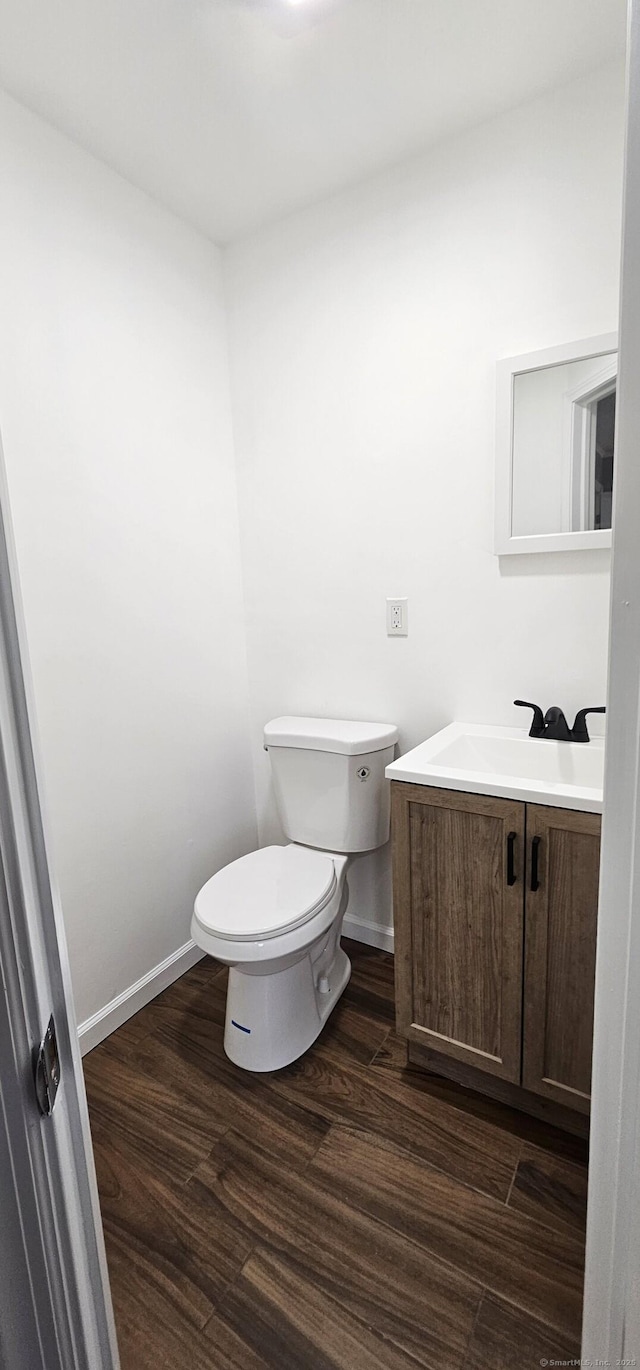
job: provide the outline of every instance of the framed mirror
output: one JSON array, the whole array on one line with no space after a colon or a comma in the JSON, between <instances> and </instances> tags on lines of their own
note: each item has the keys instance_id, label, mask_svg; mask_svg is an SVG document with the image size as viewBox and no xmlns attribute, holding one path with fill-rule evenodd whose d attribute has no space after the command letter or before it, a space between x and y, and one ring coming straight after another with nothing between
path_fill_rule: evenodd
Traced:
<instances>
[{"instance_id":1,"label":"framed mirror","mask_svg":"<svg viewBox=\"0 0 640 1370\"><path fill-rule=\"evenodd\" d=\"M497 423L495 553L506 554L611 547L611 531L617 367L617 333L611 333L497 362Z\"/></svg>"}]
</instances>

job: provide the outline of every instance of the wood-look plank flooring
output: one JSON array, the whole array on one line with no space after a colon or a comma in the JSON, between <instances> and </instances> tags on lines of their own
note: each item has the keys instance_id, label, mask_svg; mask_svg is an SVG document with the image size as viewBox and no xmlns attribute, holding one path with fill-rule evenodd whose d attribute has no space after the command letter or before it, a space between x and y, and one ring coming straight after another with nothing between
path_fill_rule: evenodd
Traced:
<instances>
[{"instance_id":1,"label":"wood-look plank flooring","mask_svg":"<svg viewBox=\"0 0 640 1370\"><path fill-rule=\"evenodd\" d=\"M85 1058L85 1071L122 1370L496 1370L532 1370L541 1362L579 1356L587 1174L584 1142L406 1063L405 1046L394 1033L393 960L387 954L347 942L354 971L349 986L317 1043L303 1058L278 1074L255 1076L234 1068L222 1051L226 972L207 957Z\"/></svg>"}]
</instances>

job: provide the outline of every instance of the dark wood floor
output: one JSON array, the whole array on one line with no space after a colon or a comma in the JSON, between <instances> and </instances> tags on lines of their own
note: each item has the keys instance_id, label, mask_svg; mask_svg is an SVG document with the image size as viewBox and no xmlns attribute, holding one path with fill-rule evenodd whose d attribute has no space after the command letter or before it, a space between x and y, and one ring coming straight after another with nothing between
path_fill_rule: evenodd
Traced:
<instances>
[{"instance_id":1,"label":"dark wood floor","mask_svg":"<svg viewBox=\"0 0 640 1370\"><path fill-rule=\"evenodd\" d=\"M389 955L350 943L353 979L316 1046L296 1064L272 1076L253 1076L236 1069L222 1052L226 973L209 958L201 962L84 1059L106 1240L123 1370L417 1370L533 1370L542 1361L579 1356L586 1180L584 1143L434 1076L405 1068L405 1050L393 1032L393 964Z\"/></svg>"}]
</instances>

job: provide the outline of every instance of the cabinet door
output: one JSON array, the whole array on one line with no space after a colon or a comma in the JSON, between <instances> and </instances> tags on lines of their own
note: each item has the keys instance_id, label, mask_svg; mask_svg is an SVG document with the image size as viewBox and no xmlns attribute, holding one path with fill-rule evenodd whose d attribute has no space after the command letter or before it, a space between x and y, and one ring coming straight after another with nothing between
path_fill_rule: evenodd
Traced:
<instances>
[{"instance_id":1,"label":"cabinet door","mask_svg":"<svg viewBox=\"0 0 640 1370\"><path fill-rule=\"evenodd\" d=\"M522 942L525 804L398 782L392 784L396 993L398 1031L403 1037L505 1079L520 1082L521 1063Z\"/></svg>"},{"instance_id":2,"label":"cabinet door","mask_svg":"<svg viewBox=\"0 0 640 1370\"><path fill-rule=\"evenodd\" d=\"M527 804L528 872L525 913L525 948L523 1086L532 1091L583 1112L589 1112L601 819L596 815Z\"/></svg>"}]
</instances>

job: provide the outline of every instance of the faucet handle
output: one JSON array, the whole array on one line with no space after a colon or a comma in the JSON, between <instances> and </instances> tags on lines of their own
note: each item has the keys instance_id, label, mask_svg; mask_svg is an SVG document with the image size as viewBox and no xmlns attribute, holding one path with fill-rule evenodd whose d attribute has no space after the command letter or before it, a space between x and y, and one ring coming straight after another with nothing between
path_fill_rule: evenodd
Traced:
<instances>
[{"instance_id":1,"label":"faucet handle","mask_svg":"<svg viewBox=\"0 0 640 1370\"><path fill-rule=\"evenodd\" d=\"M533 717L529 737L541 738L544 731L544 719L541 707L536 704L522 700L517 699L513 701L515 706L529 708L533 710Z\"/></svg>"},{"instance_id":2,"label":"faucet handle","mask_svg":"<svg viewBox=\"0 0 640 1370\"><path fill-rule=\"evenodd\" d=\"M571 735L571 740L575 742L589 742L590 740L586 722L586 716L591 713L595 713L606 714L606 706L592 706L594 707L584 708L577 713Z\"/></svg>"}]
</instances>

